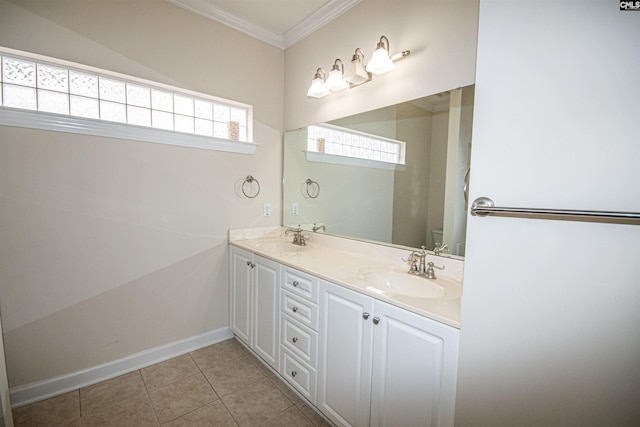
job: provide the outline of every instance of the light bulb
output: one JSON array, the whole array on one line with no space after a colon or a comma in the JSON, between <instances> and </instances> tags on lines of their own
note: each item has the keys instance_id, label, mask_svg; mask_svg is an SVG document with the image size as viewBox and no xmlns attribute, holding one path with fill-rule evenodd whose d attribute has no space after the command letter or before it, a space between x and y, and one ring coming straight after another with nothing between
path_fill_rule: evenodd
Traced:
<instances>
[{"instance_id":1,"label":"light bulb","mask_svg":"<svg viewBox=\"0 0 640 427\"><path fill-rule=\"evenodd\" d=\"M324 81L320 78L315 78L312 82L307 94L307 97L316 98L321 98L328 95L330 92L326 86Z\"/></svg>"},{"instance_id":2,"label":"light bulb","mask_svg":"<svg viewBox=\"0 0 640 427\"><path fill-rule=\"evenodd\" d=\"M325 83L324 77L327 76L322 68L318 68L316 72L313 80L309 89L307 93L307 97L316 98L321 98L328 95L330 92Z\"/></svg>"},{"instance_id":3,"label":"light bulb","mask_svg":"<svg viewBox=\"0 0 640 427\"><path fill-rule=\"evenodd\" d=\"M370 72L375 75L381 75L395 69L395 66L393 62L390 58L387 50L379 44L378 48L373 52L372 58L369 62L366 67L366 71Z\"/></svg>"},{"instance_id":4,"label":"light bulb","mask_svg":"<svg viewBox=\"0 0 640 427\"><path fill-rule=\"evenodd\" d=\"M326 85L329 90L334 92L342 90L348 87L348 83L343 79L342 73L340 69L335 69L330 72L326 82Z\"/></svg>"}]
</instances>

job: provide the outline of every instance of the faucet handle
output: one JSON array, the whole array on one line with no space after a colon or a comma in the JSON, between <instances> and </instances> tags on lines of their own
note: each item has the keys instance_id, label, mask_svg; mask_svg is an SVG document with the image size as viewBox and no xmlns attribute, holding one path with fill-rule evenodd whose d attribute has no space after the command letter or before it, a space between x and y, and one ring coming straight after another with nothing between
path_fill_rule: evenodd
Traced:
<instances>
[{"instance_id":1,"label":"faucet handle","mask_svg":"<svg viewBox=\"0 0 640 427\"><path fill-rule=\"evenodd\" d=\"M418 263L417 265L418 260L417 258L418 254L414 251L406 258L408 259L401 258L402 262L406 262L410 265L409 274L414 274L418 272Z\"/></svg>"},{"instance_id":2,"label":"faucet handle","mask_svg":"<svg viewBox=\"0 0 640 427\"><path fill-rule=\"evenodd\" d=\"M434 268L441 270L445 269L445 266L441 265L437 265L432 262L428 262L427 265L427 269L425 273L426 277L429 279L436 279Z\"/></svg>"},{"instance_id":3,"label":"faucet handle","mask_svg":"<svg viewBox=\"0 0 640 427\"><path fill-rule=\"evenodd\" d=\"M411 263L415 263L416 261L416 255L417 255L416 251L412 251L409 256L405 259L406 258L402 258L400 259L404 262Z\"/></svg>"}]
</instances>

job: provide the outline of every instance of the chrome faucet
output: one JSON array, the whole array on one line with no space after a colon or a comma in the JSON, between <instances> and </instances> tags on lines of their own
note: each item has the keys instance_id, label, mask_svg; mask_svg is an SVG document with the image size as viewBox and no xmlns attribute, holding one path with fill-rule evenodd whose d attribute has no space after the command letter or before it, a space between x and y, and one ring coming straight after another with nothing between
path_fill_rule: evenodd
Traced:
<instances>
[{"instance_id":1,"label":"chrome faucet","mask_svg":"<svg viewBox=\"0 0 640 427\"><path fill-rule=\"evenodd\" d=\"M301 233L303 233L303 229L302 229L299 224L297 229L289 228L285 231L285 235L288 235L291 231L294 235L292 243L295 245L302 246L306 246L306 239L304 235Z\"/></svg>"},{"instance_id":2,"label":"chrome faucet","mask_svg":"<svg viewBox=\"0 0 640 427\"><path fill-rule=\"evenodd\" d=\"M312 228L312 231L315 232L320 231L318 230L326 231L326 229L325 225L323 225L317 226L315 222Z\"/></svg>"},{"instance_id":3,"label":"chrome faucet","mask_svg":"<svg viewBox=\"0 0 640 427\"><path fill-rule=\"evenodd\" d=\"M421 277L425 277L429 279L436 279L434 268L440 269L444 269L446 267L436 265L432 262L426 262L426 257L427 255L425 246L422 246L420 251L413 251L406 260L404 258L403 261L408 262L410 266L408 274L416 275Z\"/></svg>"}]
</instances>

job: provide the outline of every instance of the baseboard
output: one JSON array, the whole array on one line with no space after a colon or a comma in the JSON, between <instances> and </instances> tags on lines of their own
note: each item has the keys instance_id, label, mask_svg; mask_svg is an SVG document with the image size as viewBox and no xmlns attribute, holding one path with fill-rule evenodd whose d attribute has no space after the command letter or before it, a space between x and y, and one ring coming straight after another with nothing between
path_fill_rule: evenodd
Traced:
<instances>
[{"instance_id":1,"label":"baseboard","mask_svg":"<svg viewBox=\"0 0 640 427\"><path fill-rule=\"evenodd\" d=\"M76 372L21 386L10 389L12 409L39 401L81 388L128 373L213 344L220 342L233 337L233 333L229 327L224 327L207 333L171 343L140 352L115 361Z\"/></svg>"}]
</instances>

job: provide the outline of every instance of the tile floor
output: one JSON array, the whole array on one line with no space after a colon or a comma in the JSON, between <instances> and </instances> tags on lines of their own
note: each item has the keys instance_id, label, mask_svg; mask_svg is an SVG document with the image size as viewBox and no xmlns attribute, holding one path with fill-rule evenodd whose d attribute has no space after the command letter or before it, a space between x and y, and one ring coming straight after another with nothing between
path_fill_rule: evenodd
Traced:
<instances>
[{"instance_id":1,"label":"tile floor","mask_svg":"<svg viewBox=\"0 0 640 427\"><path fill-rule=\"evenodd\" d=\"M294 393L257 358L234 339L225 341L128 374L52 398L13 410L15 427L30 426L72 426L76 427L105 426L125 427L130 426L226 426L329 426L315 411Z\"/></svg>"}]
</instances>

